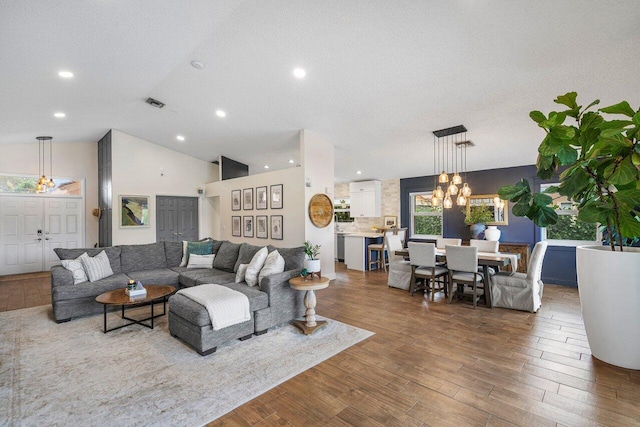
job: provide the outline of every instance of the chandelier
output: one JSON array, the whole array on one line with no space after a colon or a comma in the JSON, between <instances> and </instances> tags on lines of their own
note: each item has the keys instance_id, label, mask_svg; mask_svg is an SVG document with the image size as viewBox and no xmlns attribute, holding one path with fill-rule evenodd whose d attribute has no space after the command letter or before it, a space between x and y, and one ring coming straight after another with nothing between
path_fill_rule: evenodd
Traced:
<instances>
[{"instance_id":1,"label":"chandelier","mask_svg":"<svg viewBox=\"0 0 640 427\"><path fill-rule=\"evenodd\" d=\"M55 185L54 181L52 177L52 137L48 136L40 136L36 138L38 141L39 159L39 163L38 167L40 178L36 186L36 192L41 193L45 193L48 189L52 189ZM45 173L45 153L47 142L49 143L50 176L48 180Z\"/></svg>"},{"instance_id":2,"label":"chandelier","mask_svg":"<svg viewBox=\"0 0 640 427\"><path fill-rule=\"evenodd\" d=\"M434 169L434 188L431 201L433 207L442 205L446 210L452 208L454 198L457 206L466 206L467 200L471 195L471 188L466 181L466 173L467 147L475 146L472 142L466 139L467 128L463 125L433 131L434 137L433 155ZM465 176L463 181L461 173Z\"/></svg>"}]
</instances>

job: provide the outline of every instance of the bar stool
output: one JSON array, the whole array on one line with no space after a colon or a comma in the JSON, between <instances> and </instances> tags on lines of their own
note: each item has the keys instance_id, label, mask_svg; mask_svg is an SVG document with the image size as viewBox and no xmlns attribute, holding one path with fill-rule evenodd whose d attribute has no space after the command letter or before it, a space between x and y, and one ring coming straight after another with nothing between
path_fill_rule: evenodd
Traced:
<instances>
[{"instance_id":1,"label":"bar stool","mask_svg":"<svg viewBox=\"0 0 640 427\"><path fill-rule=\"evenodd\" d=\"M386 266L385 251L384 242L379 244L369 244L367 248L368 248L369 270L371 270L374 264L377 270L381 266L386 273ZM374 253L376 253L376 259L372 258Z\"/></svg>"}]
</instances>

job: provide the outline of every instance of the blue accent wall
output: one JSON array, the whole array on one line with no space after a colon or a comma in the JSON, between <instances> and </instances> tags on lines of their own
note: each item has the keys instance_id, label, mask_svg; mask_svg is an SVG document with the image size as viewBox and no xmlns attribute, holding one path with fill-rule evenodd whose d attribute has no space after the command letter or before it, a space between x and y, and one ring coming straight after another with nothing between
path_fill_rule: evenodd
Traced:
<instances>
[{"instance_id":1,"label":"blue accent wall","mask_svg":"<svg viewBox=\"0 0 640 427\"><path fill-rule=\"evenodd\" d=\"M497 193L498 188L504 185L512 185L524 178L528 180L535 190L539 190L541 180L536 175L536 169L535 165L515 167L468 172L466 181L470 184L475 195ZM543 266L542 279L546 283L577 287L575 260L575 247L548 247ZM517 217L511 213L512 203L509 207L508 226L497 226L502 232L500 240L504 242L517 243L527 243L532 247L540 238L540 229L534 225L532 221L524 217ZM409 227L410 221L410 193L429 191L433 190L434 182L434 176L425 176L400 179L401 227ZM449 210L445 210L443 220L443 237L455 237L467 240L471 238L469 227L464 224L464 208L455 206Z\"/></svg>"}]
</instances>

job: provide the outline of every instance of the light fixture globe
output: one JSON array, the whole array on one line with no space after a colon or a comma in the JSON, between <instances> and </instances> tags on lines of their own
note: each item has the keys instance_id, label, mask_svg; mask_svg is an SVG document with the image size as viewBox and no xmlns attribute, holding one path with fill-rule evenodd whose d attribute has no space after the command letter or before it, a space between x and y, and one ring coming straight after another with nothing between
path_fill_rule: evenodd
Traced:
<instances>
[{"instance_id":1,"label":"light fixture globe","mask_svg":"<svg viewBox=\"0 0 640 427\"><path fill-rule=\"evenodd\" d=\"M48 182L47 183L47 187L51 188L55 187L55 183L53 179L54 178L50 178Z\"/></svg>"},{"instance_id":2,"label":"light fixture globe","mask_svg":"<svg viewBox=\"0 0 640 427\"><path fill-rule=\"evenodd\" d=\"M435 207L440 205L440 199L436 196L435 192L434 192L431 199L431 205Z\"/></svg>"},{"instance_id":3,"label":"light fixture globe","mask_svg":"<svg viewBox=\"0 0 640 427\"><path fill-rule=\"evenodd\" d=\"M452 183L457 185L461 185L462 183L462 179L460 175L456 172L453 176L452 179Z\"/></svg>"},{"instance_id":4,"label":"light fixture globe","mask_svg":"<svg viewBox=\"0 0 640 427\"><path fill-rule=\"evenodd\" d=\"M462 189L461 188L461 193L464 197L468 198L470 197L472 193L471 189L466 182L465 184L464 182Z\"/></svg>"},{"instance_id":5,"label":"light fixture globe","mask_svg":"<svg viewBox=\"0 0 640 427\"><path fill-rule=\"evenodd\" d=\"M457 198L456 203L459 206L466 206L467 199L466 198L462 193L461 191Z\"/></svg>"},{"instance_id":6,"label":"light fixture globe","mask_svg":"<svg viewBox=\"0 0 640 427\"><path fill-rule=\"evenodd\" d=\"M452 208L453 204L453 202L450 195L448 194L447 194L443 202L443 206L445 209L449 209Z\"/></svg>"},{"instance_id":7,"label":"light fixture globe","mask_svg":"<svg viewBox=\"0 0 640 427\"><path fill-rule=\"evenodd\" d=\"M450 195L455 196L457 193L458 195L458 187L452 182L449 186L447 190Z\"/></svg>"},{"instance_id":8,"label":"light fixture globe","mask_svg":"<svg viewBox=\"0 0 640 427\"><path fill-rule=\"evenodd\" d=\"M434 195L439 199L443 199L445 195L443 190L441 186L437 186Z\"/></svg>"},{"instance_id":9,"label":"light fixture globe","mask_svg":"<svg viewBox=\"0 0 640 427\"><path fill-rule=\"evenodd\" d=\"M447 173L444 171L442 171L438 178L438 182L441 183L447 183L449 182L449 178Z\"/></svg>"}]
</instances>

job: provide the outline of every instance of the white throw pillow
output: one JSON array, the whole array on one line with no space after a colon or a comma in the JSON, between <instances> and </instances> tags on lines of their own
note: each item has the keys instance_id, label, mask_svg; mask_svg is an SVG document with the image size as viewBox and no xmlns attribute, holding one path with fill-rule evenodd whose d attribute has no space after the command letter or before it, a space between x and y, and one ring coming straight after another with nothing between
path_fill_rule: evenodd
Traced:
<instances>
[{"instance_id":1,"label":"white throw pillow","mask_svg":"<svg viewBox=\"0 0 640 427\"><path fill-rule=\"evenodd\" d=\"M184 240L186 241L181 242L183 243L182 249L183 247L182 253L182 257L181 261L180 266L183 267L187 266L187 249L188 241Z\"/></svg>"},{"instance_id":2,"label":"white throw pillow","mask_svg":"<svg viewBox=\"0 0 640 427\"><path fill-rule=\"evenodd\" d=\"M267 257L263 267L259 274L258 283L260 284L263 278L271 275L279 273L284 272L285 264L285 259L281 256L277 250L273 250Z\"/></svg>"},{"instance_id":3,"label":"white throw pillow","mask_svg":"<svg viewBox=\"0 0 640 427\"><path fill-rule=\"evenodd\" d=\"M93 257L90 257L85 253L80 256L83 265L88 278L91 283L113 275L113 272L110 265L109 258L104 250Z\"/></svg>"},{"instance_id":4,"label":"white throw pillow","mask_svg":"<svg viewBox=\"0 0 640 427\"><path fill-rule=\"evenodd\" d=\"M208 255L204 255L190 254L187 268L191 269L192 268L206 268L210 269L213 268L213 264L215 255L213 254Z\"/></svg>"},{"instance_id":5,"label":"white throw pillow","mask_svg":"<svg viewBox=\"0 0 640 427\"><path fill-rule=\"evenodd\" d=\"M242 283L245 279L246 271L249 264L240 264L237 271L235 281L235 283Z\"/></svg>"},{"instance_id":6,"label":"white throw pillow","mask_svg":"<svg viewBox=\"0 0 640 427\"><path fill-rule=\"evenodd\" d=\"M74 285L88 281L88 279L83 266L81 259L82 255L89 256L85 253L80 256L74 260L61 260L61 263L64 268L72 272L74 281Z\"/></svg>"},{"instance_id":7,"label":"white throw pillow","mask_svg":"<svg viewBox=\"0 0 640 427\"><path fill-rule=\"evenodd\" d=\"M268 255L268 249L265 247L263 247L255 254L248 266L245 275L245 280L248 286L254 286L258 284L258 275L264 264Z\"/></svg>"}]
</instances>

